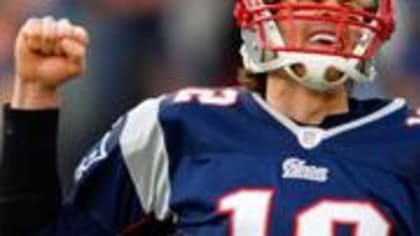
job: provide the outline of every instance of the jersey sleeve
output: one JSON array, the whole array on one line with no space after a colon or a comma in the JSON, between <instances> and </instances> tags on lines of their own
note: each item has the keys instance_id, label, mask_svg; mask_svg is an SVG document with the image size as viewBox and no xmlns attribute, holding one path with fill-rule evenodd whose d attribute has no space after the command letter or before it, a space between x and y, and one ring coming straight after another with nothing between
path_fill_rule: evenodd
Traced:
<instances>
[{"instance_id":1,"label":"jersey sleeve","mask_svg":"<svg viewBox=\"0 0 420 236\"><path fill-rule=\"evenodd\" d=\"M135 232L148 232L148 234L157 230L162 234L171 228L167 224L168 214L169 184L167 178L167 157L162 132L158 118L160 99L150 99L139 105L117 121L111 130L103 136L102 140L95 145L83 159L75 171L75 187L71 197L64 207L59 219L60 228L53 225L47 227L40 235L117 235ZM158 229L148 222L150 218L156 219Z\"/></svg>"},{"instance_id":2,"label":"jersey sleeve","mask_svg":"<svg viewBox=\"0 0 420 236\"><path fill-rule=\"evenodd\" d=\"M123 158L119 141L120 136L125 124L125 116L115 123L112 129L104 135L102 139L94 146L82 160L74 173L75 184L71 195L65 201L64 205L57 222L59 226L55 225L48 226L40 235L116 235L124 231L127 227L140 221L145 216L136 193Z\"/></svg>"},{"instance_id":3,"label":"jersey sleeve","mask_svg":"<svg viewBox=\"0 0 420 236\"><path fill-rule=\"evenodd\" d=\"M120 138L120 143L122 154L131 178L133 182L141 204L142 208L146 214L152 214L159 220L166 220L170 215L169 203L170 193L169 168L169 159L162 126L159 118L160 104L164 97L146 101L140 106L132 110L127 117L125 126Z\"/></svg>"}]
</instances>

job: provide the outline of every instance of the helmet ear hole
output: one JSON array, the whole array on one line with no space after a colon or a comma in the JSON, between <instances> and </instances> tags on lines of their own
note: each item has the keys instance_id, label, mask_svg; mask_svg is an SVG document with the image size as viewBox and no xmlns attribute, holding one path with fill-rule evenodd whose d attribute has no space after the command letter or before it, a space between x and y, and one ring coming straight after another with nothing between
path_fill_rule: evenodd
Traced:
<instances>
[{"instance_id":1,"label":"helmet ear hole","mask_svg":"<svg viewBox=\"0 0 420 236\"><path fill-rule=\"evenodd\" d=\"M345 73L342 71L333 66L329 66L331 67L328 67L325 73L325 79L329 82L336 82L340 80L344 77Z\"/></svg>"},{"instance_id":2,"label":"helmet ear hole","mask_svg":"<svg viewBox=\"0 0 420 236\"><path fill-rule=\"evenodd\" d=\"M305 65L302 63L294 63L296 64L292 64L290 67L293 72L294 73L298 76L302 78L306 76L307 72Z\"/></svg>"}]
</instances>

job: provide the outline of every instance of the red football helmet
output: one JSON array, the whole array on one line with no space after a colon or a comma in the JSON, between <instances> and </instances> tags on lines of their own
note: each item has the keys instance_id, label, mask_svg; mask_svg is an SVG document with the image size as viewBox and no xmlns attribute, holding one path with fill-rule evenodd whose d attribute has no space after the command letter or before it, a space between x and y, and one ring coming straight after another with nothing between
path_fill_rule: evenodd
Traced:
<instances>
[{"instance_id":1,"label":"red football helmet","mask_svg":"<svg viewBox=\"0 0 420 236\"><path fill-rule=\"evenodd\" d=\"M373 58L376 52L391 36L394 31L394 16L392 0L237 0L234 15L242 31L242 38L244 42L241 52L245 68L254 73L267 72L278 69L284 69L293 78L313 89L320 90L326 90L340 84L349 79L360 81L370 81L374 79L375 73L373 62ZM309 30L304 38L300 37L299 26L303 24L314 26L315 30ZM333 69L339 72L339 78L332 80L327 78L326 74ZM305 73L297 73L296 67L304 68Z\"/></svg>"}]
</instances>

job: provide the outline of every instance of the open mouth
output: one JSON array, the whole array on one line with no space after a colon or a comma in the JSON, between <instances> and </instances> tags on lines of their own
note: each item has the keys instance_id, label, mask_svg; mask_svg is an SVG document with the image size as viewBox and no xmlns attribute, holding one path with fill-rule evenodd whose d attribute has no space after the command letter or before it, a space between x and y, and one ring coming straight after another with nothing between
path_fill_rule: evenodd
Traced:
<instances>
[{"instance_id":1,"label":"open mouth","mask_svg":"<svg viewBox=\"0 0 420 236\"><path fill-rule=\"evenodd\" d=\"M343 41L339 38L337 37L335 33L327 32L317 32L312 34L311 35L307 42L308 42L308 46L315 49L339 50L340 51L344 49L344 45Z\"/></svg>"}]
</instances>

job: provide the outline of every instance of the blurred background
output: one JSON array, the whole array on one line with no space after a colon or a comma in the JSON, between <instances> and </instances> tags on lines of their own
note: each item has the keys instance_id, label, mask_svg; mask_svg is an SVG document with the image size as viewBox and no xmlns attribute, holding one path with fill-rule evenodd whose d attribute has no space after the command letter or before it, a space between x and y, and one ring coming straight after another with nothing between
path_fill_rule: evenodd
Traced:
<instances>
[{"instance_id":1,"label":"blurred background","mask_svg":"<svg viewBox=\"0 0 420 236\"><path fill-rule=\"evenodd\" d=\"M18 29L28 17L50 15L58 18L65 17L86 27L92 36L88 60L88 74L69 84L63 89L65 105L61 113L60 134L59 163L65 191L71 186L73 169L86 151L110 126L116 118L146 97L154 96L186 86L196 85L213 86L227 85L234 81L240 59L238 55L239 43L239 32L236 28L232 16L233 1L219 0L49 0L0 0L0 101L8 102L13 74L13 44ZM359 97L391 97L395 96L404 97L414 106L420 106L420 24L420 0L395 1L397 5L397 31L392 41L381 52L377 59L380 79L374 84L357 86L354 94Z\"/></svg>"}]
</instances>

